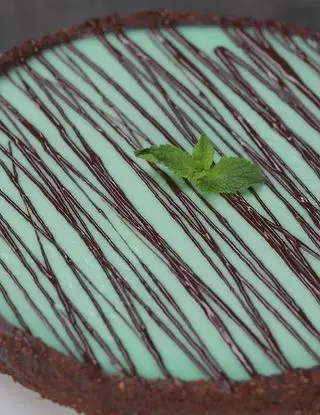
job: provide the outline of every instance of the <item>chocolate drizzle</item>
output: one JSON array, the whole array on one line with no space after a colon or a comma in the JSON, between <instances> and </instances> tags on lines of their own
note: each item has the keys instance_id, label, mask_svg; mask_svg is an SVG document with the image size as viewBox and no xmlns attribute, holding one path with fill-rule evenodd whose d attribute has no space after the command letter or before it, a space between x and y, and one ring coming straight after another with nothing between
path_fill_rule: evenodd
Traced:
<instances>
[{"instance_id":1,"label":"chocolate drizzle","mask_svg":"<svg viewBox=\"0 0 320 415\"><path fill-rule=\"evenodd\" d=\"M18 69L4 73L8 80L35 104L83 167L79 168L52 144L49 138L0 93L0 130L8 139L8 147L0 143L0 165L20 196L23 207L0 187L0 198L10 204L17 214L32 225L41 255L37 257L0 212L1 240L9 246L45 298L68 337L68 343L34 302L6 262L0 258L0 266L23 294L29 305L53 334L60 345L67 353L97 367L100 363L87 337L94 339L116 370L128 376L140 374L128 349L99 301L104 301L130 330L138 337L165 378L171 377L170 368L153 339L139 310L143 310L163 333L170 338L206 378L231 380L170 292L130 246L113 225L110 213L115 213L166 266L185 290L197 303L249 377L258 374L248 351L241 346L221 316L225 316L236 325L280 372L290 370L291 364L269 326L255 304L262 306L292 335L308 355L320 364L320 351L312 346L299 331L232 263L219 244L220 239L254 274L314 339L320 341L320 332L296 301L226 219L207 198L187 183L188 193L160 168L153 167L157 175L165 180L167 188L161 185L155 177L147 173L133 157L133 152L145 144L154 142L107 96L107 87L111 87L170 143L180 145L175 136L143 107L105 68L100 66L74 44L69 43L52 51L53 55L102 99L104 106L98 105L80 90L39 51L42 45L31 43L35 56L53 78L43 76L21 55ZM182 77L186 77L190 83L190 88L152 57L128 36L120 17L108 20L126 53L122 52L105 35L105 26L91 22L90 28L105 50L117 60L174 126L187 144L195 144L202 123L224 144L216 149L221 156L226 148L229 154L245 155L261 166L270 179L267 186L288 210L302 229L306 237L301 239L284 228L256 190L251 189L256 208L243 196L225 196L226 201L266 242L282 259L320 306L320 280L309 260L309 256L320 261L320 202L313 192L272 148L236 107L214 84L194 60L200 63L233 91L297 152L320 179L319 144L310 145L289 126L252 86L243 73L251 75L296 111L314 131L320 133L320 120L304 101L309 101L315 108L320 109L320 99L303 81L291 66L274 48L270 38L281 43L315 73L319 73L319 64L312 55L320 53L311 41L319 42L318 34L302 34L303 50L286 26L270 23L261 26L251 21L219 22L232 42L239 47L250 61L223 47L218 47L209 55L200 50L183 35L173 20L167 21L156 12L148 33L154 43L175 65ZM213 272L232 293L254 325L254 330L183 260L179 254L139 212L64 108L71 109L106 140L141 180L210 265ZM92 282L67 253L63 246L57 241L21 183L21 175L27 177L73 229L87 246L120 299L127 314L122 313ZM92 326L77 304L71 301L64 291L49 259L47 244L55 248L82 287L117 347L117 353ZM158 308L154 311L147 301L136 292L107 256L94 235L98 235L127 265L146 290ZM55 173L52 164L58 167L80 192L96 216L92 215ZM0 291L23 329L31 332L20 311L0 281ZM98 218L111 225L125 245L130 256L121 251L99 223ZM228 123L214 105L214 101L219 102L247 134L247 141ZM50 283L63 306L63 310L56 309L52 295L44 288L43 277ZM103 90L98 88L84 67L101 77L108 86ZM196 117L192 117L179 106L179 100L186 101ZM39 144L52 163L46 163L34 143ZM205 214L194 199L202 203L210 214ZM108 131L102 128L97 118L108 124ZM216 125L220 126L231 138L226 139ZM7 71L9 64L5 58L1 67ZM131 148L130 154L123 149L122 142ZM91 194L99 197L104 205L97 203ZM89 180L83 169L95 179ZM290 199L300 205L297 210ZM250 33L245 26L253 26ZM35 81L41 94L33 86Z\"/></svg>"}]
</instances>

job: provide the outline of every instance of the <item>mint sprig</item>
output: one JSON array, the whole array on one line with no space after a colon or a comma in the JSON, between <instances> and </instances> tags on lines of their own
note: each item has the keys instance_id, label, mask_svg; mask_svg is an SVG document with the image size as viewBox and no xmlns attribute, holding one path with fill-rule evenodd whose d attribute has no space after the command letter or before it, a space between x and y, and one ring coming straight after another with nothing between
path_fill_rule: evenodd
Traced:
<instances>
[{"instance_id":1,"label":"mint sprig","mask_svg":"<svg viewBox=\"0 0 320 415\"><path fill-rule=\"evenodd\" d=\"M187 179L193 182L200 190L217 193L233 193L242 192L253 185L263 183L265 178L259 167L252 162L243 158L237 157L223 157L215 164L214 159L215 150L212 141L203 133L194 148L191 155L184 150L172 145L167 145L153 146L135 152L136 156L151 163L156 163L164 165L178 177Z\"/></svg>"},{"instance_id":2,"label":"mint sprig","mask_svg":"<svg viewBox=\"0 0 320 415\"><path fill-rule=\"evenodd\" d=\"M212 142L209 137L202 133L198 142L194 147L192 153L193 164L195 169L201 171L206 171L211 168L213 162L215 150Z\"/></svg>"},{"instance_id":3,"label":"mint sprig","mask_svg":"<svg viewBox=\"0 0 320 415\"><path fill-rule=\"evenodd\" d=\"M181 178L190 178L194 170L193 161L191 155L186 152L180 148L176 147L172 145L161 145L159 146L152 146L146 149L139 150L135 154L136 156L145 160L152 163L156 163L165 165L170 170L177 176Z\"/></svg>"}]
</instances>

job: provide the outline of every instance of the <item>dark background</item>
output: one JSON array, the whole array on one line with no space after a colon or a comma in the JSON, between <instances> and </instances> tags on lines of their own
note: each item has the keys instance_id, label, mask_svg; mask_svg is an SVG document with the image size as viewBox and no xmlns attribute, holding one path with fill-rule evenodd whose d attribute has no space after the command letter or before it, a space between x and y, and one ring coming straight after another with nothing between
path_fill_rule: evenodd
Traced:
<instances>
[{"instance_id":1,"label":"dark background","mask_svg":"<svg viewBox=\"0 0 320 415\"><path fill-rule=\"evenodd\" d=\"M148 8L158 9L163 8L169 8L177 10L188 10L209 11L217 14L245 16L252 16L262 18L275 18L293 21L305 26L316 28L320 28L320 0L0 0L0 52L29 38L40 36L48 32L66 27L80 22L90 17L96 17L115 12L126 13Z\"/></svg>"}]
</instances>

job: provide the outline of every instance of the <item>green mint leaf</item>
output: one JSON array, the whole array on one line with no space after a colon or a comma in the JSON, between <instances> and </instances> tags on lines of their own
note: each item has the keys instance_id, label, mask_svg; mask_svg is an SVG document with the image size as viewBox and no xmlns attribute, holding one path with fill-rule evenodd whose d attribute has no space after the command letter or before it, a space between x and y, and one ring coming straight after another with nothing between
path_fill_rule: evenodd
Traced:
<instances>
[{"instance_id":1,"label":"green mint leaf","mask_svg":"<svg viewBox=\"0 0 320 415\"><path fill-rule=\"evenodd\" d=\"M218 163L214 164L214 157L215 149L210 139L204 134L202 134L191 155L180 148L170 145L153 146L135 152L136 156L145 160L151 163L156 163L164 165L172 172L179 177L189 179L203 191L208 191L218 193L234 193L241 192L256 184L263 183L265 178L260 168L250 161L242 158L234 157L222 157Z\"/></svg>"},{"instance_id":2,"label":"green mint leaf","mask_svg":"<svg viewBox=\"0 0 320 415\"><path fill-rule=\"evenodd\" d=\"M177 147L170 145L162 145L158 146L153 146L149 148L140 150L135 153L136 156L152 163L159 163L164 165L168 168L179 177L184 178L190 178L192 174L193 170L193 166L192 157L185 151Z\"/></svg>"},{"instance_id":3,"label":"green mint leaf","mask_svg":"<svg viewBox=\"0 0 320 415\"><path fill-rule=\"evenodd\" d=\"M142 149L135 152L135 156L139 158L143 159L151 163L158 163L158 161L156 157L153 154L158 147L158 146L155 146L155 145L148 148Z\"/></svg>"},{"instance_id":4,"label":"green mint leaf","mask_svg":"<svg viewBox=\"0 0 320 415\"><path fill-rule=\"evenodd\" d=\"M206 170L200 171L196 170L194 171L193 171L189 178L191 180L195 182L196 183L201 179L208 174L208 170Z\"/></svg>"},{"instance_id":5,"label":"green mint leaf","mask_svg":"<svg viewBox=\"0 0 320 415\"><path fill-rule=\"evenodd\" d=\"M212 142L208 136L202 133L198 142L195 146L192 153L192 157L194 164L194 168L199 171L208 170L212 166L214 154L215 151Z\"/></svg>"},{"instance_id":6,"label":"green mint leaf","mask_svg":"<svg viewBox=\"0 0 320 415\"><path fill-rule=\"evenodd\" d=\"M232 193L241 192L247 189L254 184L264 183L265 179L260 169L252 162L242 158L234 157L223 157L215 166L210 169L208 173L197 181L197 185L199 186L200 190L218 193Z\"/></svg>"}]
</instances>

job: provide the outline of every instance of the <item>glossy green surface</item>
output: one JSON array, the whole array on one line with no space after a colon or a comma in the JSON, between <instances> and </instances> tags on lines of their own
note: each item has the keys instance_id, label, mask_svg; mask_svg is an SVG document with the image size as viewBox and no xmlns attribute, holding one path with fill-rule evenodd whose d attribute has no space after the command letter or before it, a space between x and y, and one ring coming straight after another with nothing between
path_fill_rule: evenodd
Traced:
<instances>
[{"instance_id":1,"label":"glossy green surface","mask_svg":"<svg viewBox=\"0 0 320 415\"><path fill-rule=\"evenodd\" d=\"M105 210L110 222L104 219L86 197L46 152L32 134L20 125L21 130L58 177L110 237L114 243L137 267L144 277L148 278L137 258L141 258L170 292L179 306L184 310L203 341L228 375L234 379L246 379L248 375L219 333L211 324L202 310L177 280L166 263L162 261L136 231L87 186L83 185L90 196L100 208ZM264 342L263 337L242 306L178 223L168 213L129 165L98 131L58 98L65 113L87 139L90 145L100 156L114 179L137 209L180 256L237 314ZM129 316L106 274L86 244L23 172L19 172L20 184L30 198L55 237L69 255L89 277L93 285L111 301L116 309L125 317ZM320 306L276 252L220 195L205 195L206 199L227 219L239 236L277 278L301 307L318 330ZM267 124L206 67L197 61L180 45L190 58L208 78L234 105L250 124L301 179L319 200L320 196L320 180L295 149ZM102 68L187 149L191 148L184 136L115 58L110 54L95 37L75 41L74 45ZM6 78L0 79L0 93L44 134L49 142L103 192L105 190L84 164L63 141L59 132L34 103ZM49 259L65 293L109 346L122 359L118 348L90 300L61 256L48 240L41 236ZM144 30L128 32L131 38L194 93L203 90L210 98L212 104L245 142L249 140L247 134L227 109L198 81L192 81L169 59ZM137 309L172 375L188 381L205 377L182 351L154 322L136 302ZM163 376L152 356L146 349L139 336L128 327L109 304L99 294L94 294L126 346L141 376L155 378ZM36 285L30 273L13 252L8 244L0 237L0 257L15 274L34 302L51 322L72 350L81 358L47 300ZM269 290L219 236L209 229L211 234L229 260L250 283L294 326L316 353L320 354L320 344ZM252 86L279 115L291 129L302 137L320 154L320 135L293 109L246 72L242 71ZM67 353L56 337L31 308L25 297L2 267L0 275L1 285L17 306L34 335L61 352ZM164 143L165 139L154 126L111 86L89 66L81 61L81 66L92 82L148 136L156 143ZM317 363L267 310L252 297L252 300L272 331L286 357L294 367L311 367ZM109 261L120 271L130 285L175 333L179 334L126 263L89 223L89 228ZM202 50L218 61L211 51L218 46L224 46L249 61L248 57L218 28L188 28L181 29L182 33ZM272 374L280 371L225 313L213 304L240 346L250 357L251 362L259 373ZM266 185L257 189L259 195L284 228L315 250L315 246L288 210ZM0 202L0 213L42 263L41 251L34 228L1 197ZM43 54L65 78L69 80L97 105L103 111L115 117L116 123L120 124L114 111L106 104L95 90L69 68L50 50ZM316 94L320 94L319 76L299 59L272 39L273 45L290 63ZM231 154L224 144L197 115L186 102L175 94L167 84L162 83L171 97L213 140L226 154ZM65 316L66 312L56 292L25 250L21 248L40 281L50 295L57 310ZM86 111L106 132L116 139L129 157L134 158L133 149L95 112L83 103ZM18 192L4 170L0 167L0 187L22 210L27 210ZM65 127L68 134L77 142L75 134L62 118L36 83L21 69L22 75ZM183 190L212 221L226 234L234 239L190 188L180 182ZM84 331L100 364L109 374L117 371L88 332ZM15 326L20 324L0 291L0 314ZM181 205L162 177L143 161L138 159L138 164L155 178L177 203ZM195 235L200 244L228 279L228 271L215 254ZM31 59L30 64L37 72L51 80L52 76L39 60ZM279 184L281 192L312 226L312 220ZM306 253L302 253L315 272L320 276L320 261ZM247 192L244 196L251 206L267 216L251 193ZM127 56L128 52L114 35L108 35L109 40ZM17 130L0 106L0 118L10 129ZM15 157L27 168L33 170L22 154L14 147ZM231 135L214 121L210 120L226 140L232 141ZM304 103L319 117L319 109L303 96ZM8 137L0 130L0 144L8 149ZM301 43L301 47L320 63L320 57ZM21 85L16 69L10 75ZM162 103L168 107L163 98L150 86ZM1 153L5 165L10 166L10 160ZM140 138L141 148L149 144ZM77 63L78 58L67 51ZM167 308L175 313L168 303Z\"/></svg>"}]
</instances>

